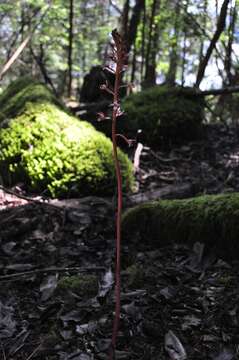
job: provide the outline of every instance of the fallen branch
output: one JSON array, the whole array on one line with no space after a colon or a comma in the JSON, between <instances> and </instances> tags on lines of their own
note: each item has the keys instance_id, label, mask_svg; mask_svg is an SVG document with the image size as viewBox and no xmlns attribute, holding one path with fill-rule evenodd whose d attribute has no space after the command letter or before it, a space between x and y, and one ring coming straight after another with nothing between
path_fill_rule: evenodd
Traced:
<instances>
[{"instance_id":1,"label":"fallen branch","mask_svg":"<svg viewBox=\"0 0 239 360\"><path fill-rule=\"evenodd\" d=\"M130 196L128 200L129 201L128 208L133 206L136 205L144 203L148 201L152 201L162 199L182 199L191 197L195 196L196 193L198 193L198 189L199 185L195 184L187 183L182 184L170 185L169 185L163 188L147 191L143 193L135 194Z\"/></svg>"},{"instance_id":2,"label":"fallen branch","mask_svg":"<svg viewBox=\"0 0 239 360\"><path fill-rule=\"evenodd\" d=\"M45 205L51 207L55 209L65 210L65 208L64 207L60 207L49 202L49 199L45 200L47 201L41 200L27 196L20 194L1 185L0 186L0 190L1 190L7 193L16 197L27 201L30 202L42 205Z\"/></svg>"},{"instance_id":3,"label":"fallen branch","mask_svg":"<svg viewBox=\"0 0 239 360\"><path fill-rule=\"evenodd\" d=\"M91 272L106 271L105 267L99 266L95 266L97 267L65 267L67 268L61 267L52 267L40 269L38 269L22 272L6 275L0 276L0 281L13 280L17 278L26 276L39 274L42 273L61 272L71 272L75 271L83 273L84 272Z\"/></svg>"},{"instance_id":4,"label":"fallen branch","mask_svg":"<svg viewBox=\"0 0 239 360\"><path fill-rule=\"evenodd\" d=\"M214 96L230 94L234 93L238 93L239 91L239 86L236 86L232 87L226 87L219 89L214 89L202 91L196 93L196 95L201 96L205 96L214 95Z\"/></svg>"}]
</instances>

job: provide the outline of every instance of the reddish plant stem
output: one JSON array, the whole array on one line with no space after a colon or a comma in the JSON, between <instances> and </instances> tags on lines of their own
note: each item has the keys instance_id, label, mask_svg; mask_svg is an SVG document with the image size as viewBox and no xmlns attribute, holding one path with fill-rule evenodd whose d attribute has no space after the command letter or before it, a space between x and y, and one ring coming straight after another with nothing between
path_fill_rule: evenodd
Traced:
<instances>
[{"instance_id":1,"label":"reddish plant stem","mask_svg":"<svg viewBox=\"0 0 239 360\"><path fill-rule=\"evenodd\" d=\"M120 166L117 149L117 136L116 132L117 114L119 107L119 93L121 78L122 68L122 64L119 59L116 63L115 77L113 106L112 123L112 133L113 153L117 182L117 203L116 226L116 257L115 280L115 315L113 325L112 340L109 357L109 360L113 360L115 352L116 342L118 332L120 317L120 308L121 304L120 297L121 288L120 269L121 236L121 225L122 203L122 178Z\"/></svg>"}]
</instances>

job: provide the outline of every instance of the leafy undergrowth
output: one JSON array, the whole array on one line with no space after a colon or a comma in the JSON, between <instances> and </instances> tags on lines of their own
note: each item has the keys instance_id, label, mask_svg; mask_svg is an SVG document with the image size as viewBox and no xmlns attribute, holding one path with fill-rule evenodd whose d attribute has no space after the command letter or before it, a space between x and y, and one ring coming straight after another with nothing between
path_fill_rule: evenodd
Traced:
<instances>
[{"instance_id":1,"label":"leafy undergrowth","mask_svg":"<svg viewBox=\"0 0 239 360\"><path fill-rule=\"evenodd\" d=\"M114 304L114 293L112 287L112 280L114 245L114 230L112 201L104 198L88 197L77 200L63 200L49 204L28 204L8 209L9 203L17 205L14 199L5 195L0 218L0 359L15 360L35 359L40 360L80 360L107 359L107 350L111 339ZM239 320L238 313L239 293L238 284L239 262L227 263L206 252L201 238L201 243L194 244L194 249L173 245L159 249L144 247L139 243L131 249L125 243L122 254L123 267L122 280L122 309L119 340L117 344L117 360L165 360L186 358L190 360L225 360L239 359ZM219 132L214 142L209 142L215 149L217 158L208 159L201 144L190 145L186 148L174 149L170 154L157 152L157 163L150 158L146 167L148 152L143 158L140 188L142 197L148 190L164 189L172 174L166 173L171 165L184 181L197 180L200 163L208 166L202 178L198 179L206 191L238 190L238 165L231 156L236 156L237 142L224 135L223 143ZM178 177L173 186L181 185ZM151 170L154 165L155 172L153 176ZM185 172L189 174L185 180Z\"/></svg>"}]
</instances>

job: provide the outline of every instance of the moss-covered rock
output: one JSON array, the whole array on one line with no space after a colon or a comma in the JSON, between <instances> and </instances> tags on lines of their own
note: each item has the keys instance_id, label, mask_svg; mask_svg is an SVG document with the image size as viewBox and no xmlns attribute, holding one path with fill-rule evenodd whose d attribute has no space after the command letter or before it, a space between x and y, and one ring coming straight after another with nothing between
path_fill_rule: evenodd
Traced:
<instances>
[{"instance_id":1,"label":"moss-covered rock","mask_svg":"<svg viewBox=\"0 0 239 360\"><path fill-rule=\"evenodd\" d=\"M202 242L209 248L214 248L221 257L228 258L239 258L239 193L202 196L184 200L163 200L143 204L129 210L124 214L122 222L123 237L136 246L141 243L152 246L160 247L175 242L191 244L197 241Z\"/></svg>"},{"instance_id":2,"label":"moss-covered rock","mask_svg":"<svg viewBox=\"0 0 239 360\"><path fill-rule=\"evenodd\" d=\"M195 97L195 91L191 88L170 88L166 86L157 86L129 96L124 101L122 106L126 113L125 119L123 119L122 125L126 133L135 133L138 129L142 129L147 143L151 145L158 145L162 140L165 142L172 141L176 142L180 140L191 140L199 137L201 133L202 122L204 115L204 99L201 97Z\"/></svg>"},{"instance_id":3,"label":"moss-covered rock","mask_svg":"<svg viewBox=\"0 0 239 360\"><path fill-rule=\"evenodd\" d=\"M81 296L90 297L96 296L98 292L98 278L94 275L74 275L72 276L66 276L62 277L58 283L57 289L59 293L64 293L67 291L71 291Z\"/></svg>"},{"instance_id":4,"label":"moss-covered rock","mask_svg":"<svg viewBox=\"0 0 239 360\"><path fill-rule=\"evenodd\" d=\"M27 85L8 101L5 102L6 113L11 114L10 103L16 105L14 112L18 114L7 121L0 124L0 169L2 178L7 185L12 185L22 180L32 189L38 191L44 191L53 196L96 194L102 193L107 194L112 193L115 188L115 175L111 141L102 134L96 131L93 126L86 122L81 121L69 115L55 104L55 98L44 85L35 82L31 85ZM122 168L124 190L129 190L133 185L132 165L127 156L119 150L119 157ZM42 96L37 99L26 96L24 103L20 95L24 93L24 89L28 89L32 88L32 93L37 89L35 96L42 90ZM21 103L21 107L18 106L17 98ZM16 109L22 108L20 112Z\"/></svg>"},{"instance_id":5,"label":"moss-covered rock","mask_svg":"<svg viewBox=\"0 0 239 360\"><path fill-rule=\"evenodd\" d=\"M45 85L33 78L26 76L27 77L22 77L15 81L10 84L7 88L0 96L0 122L9 118L12 118L19 114L23 112L25 107L28 102L37 103L43 103L48 102L54 104L63 109L64 109L63 105Z\"/></svg>"}]
</instances>

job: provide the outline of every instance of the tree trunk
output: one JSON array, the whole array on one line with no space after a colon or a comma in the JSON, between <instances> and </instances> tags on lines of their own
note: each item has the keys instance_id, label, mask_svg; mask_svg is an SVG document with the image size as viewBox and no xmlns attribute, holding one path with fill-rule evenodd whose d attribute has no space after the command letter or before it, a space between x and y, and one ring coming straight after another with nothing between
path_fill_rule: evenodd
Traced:
<instances>
[{"instance_id":1,"label":"tree trunk","mask_svg":"<svg viewBox=\"0 0 239 360\"><path fill-rule=\"evenodd\" d=\"M155 17L158 12L160 5L160 0L154 0L152 5L150 21L149 26L149 31L147 49L146 53L145 66L145 75L143 87L150 87L155 85L156 79L156 71L155 69L156 65L157 45L158 27L156 23L155 25Z\"/></svg>"},{"instance_id":2,"label":"tree trunk","mask_svg":"<svg viewBox=\"0 0 239 360\"><path fill-rule=\"evenodd\" d=\"M236 1L235 4L233 8L231 8L230 21L229 27L228 30L229 35L228 40L226 51L225 64L225 69L227 77L227 85L232 85L233 75L232 77L231 69L232 61L231 57L232 53L232 45L234 40L235 26L237 18L237 16Z\"/></svg>"},{"instance_id":3,"label":"tree trunk","mask_svg":"<svg viewBox=\"0 0 239 360\"><path fill-rule=\"evenodd\" d=\"M128 38L128 30L129 16L130 4L130 0L126 0L124 4L124 5L121 17L121 33L123 38L126 39Z\"/></svg>"},{"instance_id":4,"label":"tree trunk","mask_svg":"<svg viewBox=\"0 0 239 360\"><path fill-rule=\"evenodd\" d=\"M140 16L142 11L144 8L145 4L145 0L136 0L132 11L132 15L130 21L128 25L128 28L126 42L126 49L127 53L129 53L133 44L134 44L137 35L137 31L140 20Z\"/></svg>"},{"instance_id":5,"label":"tree trunk","mask_svg":"<svg viewBox=\"0 0 239 360\"><path fill-rule=\"evenodd\" d=\"M134 83L135 77L136 68L137 64L136 65L137 57L137 51L136 44L134 44L133 51L132 66L131 77L130 82L133 83Z\"/></svg>"},{"instance_id":6,"label":"tree trunk","mask_svg":"<svg viewBox=\"0 0 239 360\"><path fill-rule=\"evenodd\" d=\"M181 81L181 86L184 86L185 80L185 75L186 59L186 39L187 41L186 30L184 33L183 42L182 59L182 64Z\"/></svg>"},{"instance_id":7,"label":"tree trunk","mask_svg":"<svg viewBox=\"0 0 239 360\"><path fill-rule=\"evenodd\" d=\"M142 22L143 20L142 27L142 35L141 33L142 38L141 49L141 66L140 70L141 82L143 81L144 61L145 61L145 34L146 16L146 12L145 3L144 5L143 13L143 17Z\"/></svg>"},{"instance_id":8,"label":"tree trunk","mask_svg":"<svg viewBox=\"0 0 239 360\"><path fill-rule=\"evenodd\" d=\"M204 13L202 24L202 28L204 33L203 33L204 37L206 34L207 24L207 16L208 0L204 0L203 9L203 15ZM203 59L204 45L204 38L202 35L201 38L200 44L199 57L199 64L201 63Z\"/></svg>"},{"instance_id":9,"label":"tree trunk","mask_svg":"<svg viewBox=\"0 0 239 360\"><path fill-rule=\"evenodd\" d=\"M68 39L69 43L68 44L68 85L67 94L69 98L71 97L72 89L72 63L73 37L73 29L74 11L74 0L70 0L69 7L70 5L69 14L69 35Z\"/></svg>"},{"instance_id":10,"label":"tree trunk","mask_svg":"<svg viewBox=\"0 0 239 360\"><path fill-rule=\"evenodd\" d=\"M187 47L187 42L188 30L188 26L184 19L183 26L183 40L182 55L182 59L181 82L181 86L184 86L185 80L185 71L187 60L186 61ZM184 10L183 10L187 17L188 13L189 0L186 0L185 7L184 5Z\"/></svg>"},{"instance_id":11,"label":"tree trunk","mask_svg":"<svg viewBox=\"0 0 239 360\"><path fill-rule=\"evenodd\" d=\"M228 5L230 0L224 0L221 9L217 24L217 27L215 32L210 43L205 56L199 65L195 86L199 87L201 82L203 79L207 65L218 40L219 40L221 33L224 31L226 20Z\"/></svg>"},{"instance_id":12,"label":"tree trunk","mask_svg":"<svg viewBox=\"0 0 239 360\"><path fill-rule=\"evenodd\" d=\"M52 81L47 72L47 70L45 66L44 57L44 49L42 44L40 44L40 53L39 55L35 54L35 53L32 47L30 47L31 51L31 53L41 72L43 77L46 84L50 85L50 86L56 96L57 94L57 93L54 85Z\"/></svg>"},{"instance_id":13,"label":"tree trunk","mask_svg":"<svg viewBox=\"0 0 239 360\"><path fill-rule=\"evenodd\" d=\"M178 47L179 29L179 25L180 7L179 0L176 2L175 15L174 34L173 42L171 51L170 55L169 68L166 78L166 83L171 86L174 86L176 81L177 68L178 62Z\"/></svg>"}]
</instances>

